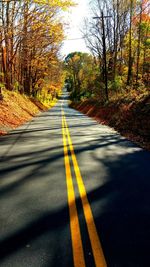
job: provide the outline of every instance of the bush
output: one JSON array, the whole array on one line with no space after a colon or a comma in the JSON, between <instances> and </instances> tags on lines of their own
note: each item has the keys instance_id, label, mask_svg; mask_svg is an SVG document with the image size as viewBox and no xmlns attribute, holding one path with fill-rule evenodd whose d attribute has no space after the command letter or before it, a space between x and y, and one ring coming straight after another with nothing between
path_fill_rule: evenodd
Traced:
<instances>
[{"instance_id":1,"label":"bush","mask_svg":"<svg viewBox=\"0 0 150 267\"><path fill-rule=\"evenodd\" d=\"M112 81L112 86L111 87L114 91L118 91L122 88L123 84L123 82L121 78L121 76L116 76L115 80Z\"/></svg>"},{"instance_id":2,"label":"bush","mask_svg":"<svg viewBox=\"0 0 150 267\"><path fill-rule=\"evenodd\" d=\"M20 85L18 81L15 81L13 87L15 91L19 91Z\"/></svg>"},{"instance_id":3,"label":"bush","mask_svg":"<svg viewBox=\"0 0 150 267\"><path fill-rule=\"evenodd\" d=\"M5 89L5 84L1 82L0 83L0 87L1 89Z\"/></svg>"}]
</instances>

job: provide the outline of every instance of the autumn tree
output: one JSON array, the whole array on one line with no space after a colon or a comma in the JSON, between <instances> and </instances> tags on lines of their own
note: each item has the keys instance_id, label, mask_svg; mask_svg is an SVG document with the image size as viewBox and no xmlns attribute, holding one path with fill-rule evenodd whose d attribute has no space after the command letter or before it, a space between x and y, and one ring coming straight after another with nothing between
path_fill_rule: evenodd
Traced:
<instances>
[{"instance_id":1,"label":"autumn tree","mask_svg":"<svg viewBox=\"0 0 150 267\"><path fill-rule=\"evenodd\" d=\"M150 31L150 18L149 14L150 8L147 0L141 0L137 8L137 14L134 19L134 22L137 29L137 50L136 69L136 83L138 86L138 80L140 77L141 74L144 79L143 73L144 67L144 66L148 66L145 69L145 73L148 73L148 69L150 66L149 58L150 56L150 41L149 37Z\"/></svg>"},{"instance_id":2,"label":"autumn tree","mask_svg":"<svg viewBox=\"0 0 150 267\"><path fill-rule=\"evenodd\" d=\"M96 0L91 3L92 17L85 20L85 24L83 32L84 32L84 36L87 45L93 55L97 57L99 61L100 79L101 81L105 82L105 86L107 90L106 71L107 73L108 79L115 80L118 73L118 69L120 69L120 62L122 61L123 51L123 43L124 37L128 30L128 22L127 22L129 7L129 3L125 1L116 0L108 1L110 0L104 1ZM108 99L107 94L109 93L105 89L106 99ZM93 16L97 20L95 21L93 20Z\"/></svg>"},{"instance_id":3,"label":"autumn tree","mask_svg":"<svg viewBox=\"0 0 150 267\"><path fill-rule=\"evenodd\" d=\"M97 65L95 64L93 56L86 53L76 52L72 53L70 53L65 59L64 66L65 64L66 76L66 81L68 89L71 91L71 97L75 99L79 99L87 95L92 95L92 94L94 90L94 86L97 75Z\"/></svg>"},{"instance_id":4,"label":"autumn tree","mask_svg":"<svg viewBox=\"0 0 150 267\"><path fill-rule=\"evenodd\" d=\"M108 94L113 92L119 92L120 88L126 88L138 85L137 81L142 82L147 86L149 77L148 71L149 67L149 45L150 23L149 11L150 7L147 0L139 0L141 1L133 0L95 0L90 2L91 10L91 15L85 21L83 29L83 36L85 39L87 45L93 55L99 63L99 76L100 86L99 90L103 91L104 83L106 88L106 85L105 73L107 72L108 84ZM106 89L104 94L107 94Z\"/></svg>"},{"instance_id":5,"label":"autumn tree","mask_svg":"<svg viewBox=\"0 0 150 267\"><path fill-rule=\"evenodd\" d=\"M62 17L62 13L66 11L73 4L72 1L66 0L53 1L39 0L27 0L23 1L12 0L8 1L0 1L0 48L1 53L0 55L1 61L0 63L2 82L8 90L18 90L22 93L35 95L38 90L41 90L41 86L43 86L45 79L47 83L49 72L55 72L57 65L60 65L59 60L59 53L62 42L64 38L64 27Z\"/></svg>"}]
</instances>

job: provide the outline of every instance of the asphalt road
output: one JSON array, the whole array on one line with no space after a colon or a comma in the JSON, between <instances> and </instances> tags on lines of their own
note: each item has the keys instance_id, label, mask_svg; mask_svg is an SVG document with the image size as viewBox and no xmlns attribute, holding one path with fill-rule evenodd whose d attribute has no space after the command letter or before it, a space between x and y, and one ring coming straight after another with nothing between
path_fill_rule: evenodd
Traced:
<instances>
[{"instance_id":1,"label":"asphalt road","mask_svg":"<svg viewBox=\"0 0 150 267\"><path fill-rule=\"evenodd\" d=\"M0 173L0 267L101 267L107 266L114 267L150 267L150 153L143 150L125 139L112 129L98 123L84 115L68 107L67 94L65 92L54 108L36 117L32 121L0 138Z\"/></svg>"}]
</instances>

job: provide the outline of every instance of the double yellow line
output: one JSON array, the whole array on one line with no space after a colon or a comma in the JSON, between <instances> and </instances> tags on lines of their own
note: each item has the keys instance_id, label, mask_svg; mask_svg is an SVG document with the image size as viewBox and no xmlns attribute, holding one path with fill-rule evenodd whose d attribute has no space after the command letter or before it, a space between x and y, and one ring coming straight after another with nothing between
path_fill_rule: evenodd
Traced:
<instances>
[{"instance_id":1,"label":"double yellow line","mask_svg":"<svg viewBox=\"0 0 150 267\"><path fill-rule=\"evenodd\" d=\"M85 219L87 226L89 237L91 244L94 259L96 267L105 267L107 266L102 249L96 228L92 212L87 196L86 191L80 171L77 160L74 150L71 138L66 119L64 112L62 108L62 130L63 140L64 152L64 156L66 175L67 190L70 220L70 225L72 244L73 253L74 267L86 267L81 236L80 226L79 225L79 221L76 204L75 195L72 176L71 171L70 160L68 150L70 150L72 160L75 173L76 179L81 200Z\"/></svg>"}]
</instances>

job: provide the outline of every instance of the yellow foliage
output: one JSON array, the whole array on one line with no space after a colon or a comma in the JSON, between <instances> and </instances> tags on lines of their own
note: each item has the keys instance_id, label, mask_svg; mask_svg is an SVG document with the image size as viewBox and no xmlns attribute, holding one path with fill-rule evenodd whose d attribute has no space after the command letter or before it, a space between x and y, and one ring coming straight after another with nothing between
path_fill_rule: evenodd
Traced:
<instances>
[{"instance_id":1,"label":"yellow foliage","mask_svg":"<svg viewBox=\"0 0 150 267\"><path fill-rule=\"evenodd\" d=\"M58 7L62 9L64 11L65 11L70 7L75 5L75 3L73 1L69 0L34 0L35 3L42 5L49 5L50 7L57 8L55 7L59 8Z\"/></svg>"}]
</instances>

